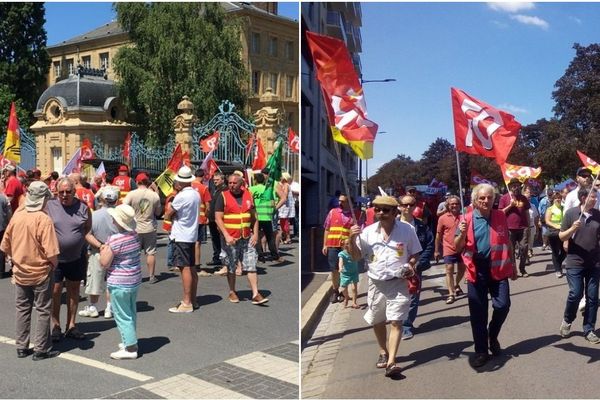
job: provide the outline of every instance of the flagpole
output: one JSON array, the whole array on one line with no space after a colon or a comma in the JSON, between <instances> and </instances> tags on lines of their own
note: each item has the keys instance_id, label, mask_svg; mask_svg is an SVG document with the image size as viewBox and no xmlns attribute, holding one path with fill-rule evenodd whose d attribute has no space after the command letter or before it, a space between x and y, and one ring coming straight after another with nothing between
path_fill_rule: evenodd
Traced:
<instances>
[{"instance_id":1,"label":"flagpole","mask_svg":"<svg viewBox=\"0 0 600 400\"><path fill-rule=\"evenodd\" d=\"M336 152L338 164L340 169L343 185L346 193L350 208L353 222L354 226L358 224L354 213L354 206L351 198L348 184L346 178L346 174L343 167L341 159L341 155L339 147L339 143L335 140L333 140L334 147Z\"/></svg>"},{"instance_id":2,"label":"flagpole","mask_svg":"<svg viewBox=\"0 0 600 400\"><path fill-rule=\"evenodd\" d=\"M459 188L459 192L461 204L461 210L464 210L463 190L462 183L461 172L460 165L459 154L458 150L455 150L456 155L457 167L458 174Z\"/></svg>"}]
</instances>

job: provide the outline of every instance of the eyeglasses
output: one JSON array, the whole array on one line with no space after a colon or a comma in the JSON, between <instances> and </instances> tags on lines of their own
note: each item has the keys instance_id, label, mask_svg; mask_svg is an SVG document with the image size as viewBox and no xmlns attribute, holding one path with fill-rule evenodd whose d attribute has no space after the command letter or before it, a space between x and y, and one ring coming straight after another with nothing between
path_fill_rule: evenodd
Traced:
<instances>
[{"instance_id":1,"label":"eyeglasses","mask_svg":"<svg viewBox=\"0 0 600 400\"><path fill-rule=\"evenodd\" d=\"M61 195L69 195L73 193L72 191L59 191L57 192Z\"/></svg>"},{"instance_id":2,"label":"eyeglasses","mask_svg":"<svg viewBox=\"0 0 600 400\"><path fill-rule=\"evenodd\" d=\"M585 179L590 178L591 178L591 175L589 174L580 174L579 176Z\"/></svg>"},{"instance_id":3,"label":"eyeglasses","mask_svg":"<svg viewBox=\"0 0 600 400\"><path fill-rule=\"evenodd\" d=\"M385 214L385 213L389 213L392 209L393 208L381 207L374 207L374 210L376 213L381 212Z\"/></svg>"},{"instance_id":4,"label":"eyeglasses","mask_svg":"<svg viewBox=\"0 0 600 400\"><path fill-rule=\"evenodd\" d=\"M399 206L402 207L411 207L415 206L415 203L400 203Z\"/></svg>"}]
</instances>

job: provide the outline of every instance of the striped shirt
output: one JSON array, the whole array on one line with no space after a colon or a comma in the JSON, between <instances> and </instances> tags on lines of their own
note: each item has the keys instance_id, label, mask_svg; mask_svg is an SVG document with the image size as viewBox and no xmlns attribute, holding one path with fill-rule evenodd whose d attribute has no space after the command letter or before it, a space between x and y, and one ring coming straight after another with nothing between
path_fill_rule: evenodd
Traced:
<instances>
[{"instance_id":1,"label":"striped shirt","mask_svg":"<svg viewBox=\"0 0 600 400\"><path fill-rule=\"evenodd\" d=\"M141 282L140 252L141 248L137 233L135 232L125 232L111 235L106 243L111 249L114 255L111 265L108 270L107 281L108 286L124 288L132 288L138 286Z\"/></svg>"}]
</instances>

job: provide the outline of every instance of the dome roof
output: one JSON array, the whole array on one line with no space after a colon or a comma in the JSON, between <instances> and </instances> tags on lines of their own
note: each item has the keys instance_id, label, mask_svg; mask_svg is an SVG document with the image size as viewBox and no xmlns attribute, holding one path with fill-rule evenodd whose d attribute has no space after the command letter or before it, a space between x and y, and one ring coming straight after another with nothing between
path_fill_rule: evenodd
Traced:
<instances>
[{"instance_id":1,"label":"dome roof","mask_svg":"<svg viewBox=\"0 0 600 400\"><path fill-rule=\"evenodd\" d=\"M36 111L41 112L46 102L53 97L62 97L66 102L67 107L79 106L86 107L98 107L102 109L105 103L106 99L117 96L117 88L114 81L104 79L99 77L87 76L80 78L76 75L72 75L67 79L61 80L44 91L37 103ZM79 105L77 101L78 79L79 81Z\"/></svg>"}]
</instances>

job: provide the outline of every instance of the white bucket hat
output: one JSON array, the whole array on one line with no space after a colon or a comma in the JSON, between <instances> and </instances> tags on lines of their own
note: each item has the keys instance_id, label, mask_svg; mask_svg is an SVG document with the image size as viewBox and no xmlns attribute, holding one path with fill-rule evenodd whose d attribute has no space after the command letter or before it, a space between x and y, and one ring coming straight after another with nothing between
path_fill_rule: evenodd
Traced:
<instances>
[{"instance_id":1,"label":"white bucket hat","mask_svg":"<svg viewBox=\"0 0 600 400\"><path fill-rule=\"evenodd\" d=\"M186 183L192 182L195 180L195 176L192 173L191 169L187 166L182 166L179 170L176 177L175 176L175 180L179 182Z\"/></svg>"},{"instance_id":2,"label":"white bucket hat","mask_svg":"<svg viewBox=\"0 0 600 400\"><path fill-rule=\"evenodd\" d=\"M119 226L128 231L132 231L136 229L136 224L134 219L135 215L135 211L132 207L128 205L123 204L113 208L108 208L107 211Z\"/></svg>"}]
</instances>

